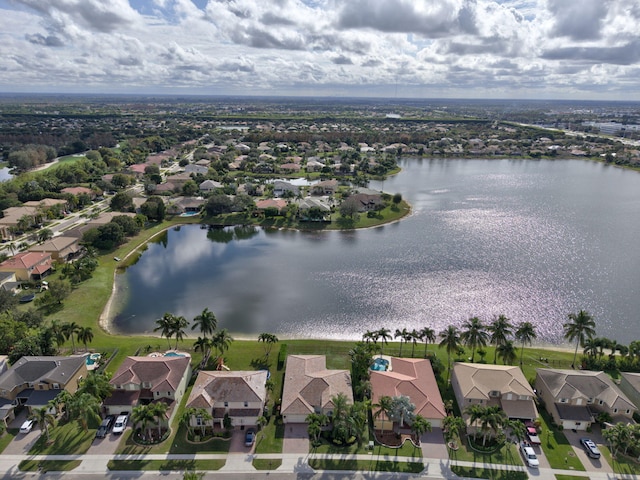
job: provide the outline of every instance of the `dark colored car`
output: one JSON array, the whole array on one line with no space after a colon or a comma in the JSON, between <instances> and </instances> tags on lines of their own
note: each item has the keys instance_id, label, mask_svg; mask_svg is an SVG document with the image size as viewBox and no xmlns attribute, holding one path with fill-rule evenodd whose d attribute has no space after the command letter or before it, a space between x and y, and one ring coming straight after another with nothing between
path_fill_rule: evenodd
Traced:
<instances>
[{"instance_id":1,"label":"dark colored car","mask_svg":"<svg viewBox=\"0 0 640 480\"><path fill-rule=\"evenodd\" d=\"M111 429L116 418L112 415L108 415L101 423L96 433L96 438L105 438Z\"/></svg>"},{"instance_id":2,"label":"dark colored car","mask_svg":"<svg viewBox=\"0 0 640 480\"><path fill-rule=\"evenodd\" d=\"M589 457L596 459L600 458L601 454L595 443L591 439L587 438L581 438L580 441L581 444L585 450Z\"/></svg>"}]
</instances>

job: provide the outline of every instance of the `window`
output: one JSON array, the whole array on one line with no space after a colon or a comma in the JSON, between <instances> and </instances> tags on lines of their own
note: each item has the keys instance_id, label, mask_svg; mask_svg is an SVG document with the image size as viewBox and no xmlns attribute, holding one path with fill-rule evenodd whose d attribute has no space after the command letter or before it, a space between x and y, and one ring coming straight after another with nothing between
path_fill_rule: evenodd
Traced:
<instances>
[{"instance_id":1,"label":"window","mask_svg":"<svg viewBox=\"0 0 640 480\"><path fill-rule=\"evenodd\" d=\"M599 400L598 403L599 405L603 405L604 401L603 403L603 400Z\"/></svg>"},{"instance_id":2,"label":"window","mask_svg":"<svg viewBox=\"0 0 640 480\"><path fill-rule=\"evenodd\" d=\"M492 397L499 397L500 393L499 391L493 390L489 392L489 396Z\"/></svg>"},{"instance_id":3,"label":"window","mask_svg":"<svg viewBox=\"0 0 640 480\"><path fill-rule=\"evenodd\" d=\"M614 408L613 411L614 415L616 413L618 413L618 408Z\"/></svg>"},{"instance_id":4,"label":"window","mask_svg":"<svg viewBox=\"0 0 640 480\"><path fill-rule=\"evenodd\" d=\"M34 384L33 382L29 382L28 384L28 388L34 388Z\"/></svg>"},{"instance_id":5,"label":"window","mask_svg":"<svg viewBox=\"0 0 640 480\"><path fill-rule=\"evenodd\" d=\"M472 403L472 399L468 399L468 403Z\"/></svg>"},{"instance_id":6,"label":"window","mask_svg":"<svg viewBox=\"0 0 640 480\"><path fill-rule=\"evenodd\" d=\"M587 399L587 404L592 404L594 402L594 398L592 397L591 397Z\"/></svg>"},{"instance_id":7,"label":"window","mask_svg":"<svg viewBox=\"0 0 640 480\"><path fill-rule=\"evenodd\" d=\"M248 403L246 400L244 403L244 407L248 407Z\"/></svg>"},{"instance_id":8,"label":"window","mask_svg":"<svg viewBox=\"0 0 640 480\"><path fill-rule=\"evenodd\" d=\"M567 403L568 401L568 399L566 398L561 398L560 401L560 403Z\"/></svg>"},{"instance_id":9,"label":"window","mask_svg":"<svg viewBox=\"0 0 640 480\"><path fill-rule=\"evenodd\" d=\"M632 412L630 411L632 410L628 409L624 412L628 415Z\"/></svg>"},{"instance_id":10,"label":"window","mask_svg":"<svg viewBox=\"0 0 640 480\"><path fill-rule=\"evenodd\" d=\"M518 398L518 400L524 401L525 400L529 400L529 396L525 395L519 395Z\"/></svg>"},{"instance_id":11,"label":"window","mask_svg":"<svg viewBox=\"0 0 640 480\"><path fill-rule=\"evenodd\" d=\"M202 426L203 424L203 419L201 415L197 415L199 416L196 416L196 422L197 426Z\"/></svg>"},{"instance_id":12,"label":"window","mask_svg":"<svg viewBox=\"0 0 640 480\"><path fill-rule=\"evenodd\" d=\"M60 389L60 384L56 383L53 383L52 388L55 389Z\"/></svg>"},{"instance_id":13,"label":"window","mask_svg":"<svg viewBox=\"0 0 640 480\"><path fill-rule=\"evenodd\" d=\"M171 396L171 392L167 392L167 396L170 397Z\"/></svg>"},{"instance_id":14,"label":"window","mask_svg":"<svg viewBox=\"0 0 640 480\"><path fill-rule=\"evenodd\" d=\"M229 405L229 404L226 400L224 403L224 407L228 407Z\"/></svg>"},{"instance_id":15,"label":"window","mask_svg":"<svg viewBox=\"0 0 640 480\"><path fill-rule=\"evenodd\" d=\"M577 427L581 426L581 422L575 422L575 426Z\"/></svg>"}]
</instances>

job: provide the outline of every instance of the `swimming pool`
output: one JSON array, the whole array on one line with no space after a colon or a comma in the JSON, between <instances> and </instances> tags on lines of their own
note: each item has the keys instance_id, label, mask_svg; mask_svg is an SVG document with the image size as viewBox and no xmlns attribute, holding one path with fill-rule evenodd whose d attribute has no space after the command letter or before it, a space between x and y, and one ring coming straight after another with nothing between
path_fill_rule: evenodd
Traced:
<instances>
[{"instance_id":1,"label":"swimming pool","mask_svg":"<svg viewBox=\"0 0 640 480\"><path fill-rule=\"evenodd\" d=\"M376 358L370 368L371 370L378 371L387 371L389 366L389 361L383 358Z\"/></svg>"},{"instance_id":2,"label":"swimming pool","mask_svg":"<svg viewBox=\"0 0 640 480\"><path fill-rule=\"evenodd\" d=\"M185 355L181 353L173 352L168 352L163 355L166 357L184 357Z\"/></svg>"}]
</instances>

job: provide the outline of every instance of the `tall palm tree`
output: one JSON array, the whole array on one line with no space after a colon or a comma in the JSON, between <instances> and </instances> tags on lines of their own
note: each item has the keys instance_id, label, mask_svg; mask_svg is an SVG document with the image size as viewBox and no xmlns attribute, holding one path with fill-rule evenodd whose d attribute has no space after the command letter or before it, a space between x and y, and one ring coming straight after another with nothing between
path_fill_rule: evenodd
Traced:
<instances>
[{"instance_id":1,"label":"tall palm tree","mask_svg":"<svg viewBox=\"0 0 640 480\"><path fill-rule=\"evenodd\" d=\"M230 335L226 328L216 333L211 341L213 345L219 352L220 356L223 356L225 351L227 351L234 339Z\"/></svg>"},{"instance_id":2,"label":"tall palm tree","mask_svg":"<svg viewBox=\"0 0 640 480\"><path fill-rule=\"evenodd\" d=\"M464 323L462 332L460 336L461 340L464 344L472 349L472 353L471 362L474 362L475 352L476 348L486 346L489 336L483 323L478 317L472 317Z\"/></svg>"},{"instance_id":3,"label":"tall palm tree","mask_svg":"<svg viewBox=\"0 0 640 480\"><path fill-rule=\"evenodd\" d=\"M205 308L202 313L198 315L193 319L192 330L199 328L201 334L206 338L212 336L217 328L217 319L214 313Z\"/></svg>"},{"instance_id":4,"label":"tall palm tree","mask_svg":"<svg viewBox=\"0 0 640 480\"><path fill-rule=\"evenodd\" d=\"M100 403L98 399L89 393L76 392L73 396L69 408L71 414L70 417L74 417L77 419L84 431L88 431L88 421L91 419L99 423L100 419L99 413L100 407Z\"/></svg>"},{"instance_id":5,"label":"tall palm tree","mask_svg":"<svg viewBox=\"0 0 640 480\"><path fill-rule=\"evenodd\" d=\"M191 425L191 419L196 415L197 409L193 407L189 407L184 410L180 418L180 424L184 426L187 430L187 434L190 436L193 435L193 428Z\"/></svg>"},{"instance_id":6,"label":"tall palm tree","mask_svg":"<svg viewBox=\"0 0 640 480\"><path fill-rule=\"evenodd\" d=\"M178 342L183 340L185 333L185 329L188 325L188 322L185 317L181 316L174 316L171 326L172 330L172 335L176 337L176 342L175 349L177 350L178 346Z\"/></svg>"},{"instance_id":7,"label":"tall palm tree","mask_svg":"<svg viewBox=\"0 0 640 480\"><path fill-rule=\"evenodd\" d=\"M145 405L138 405L133 408L131 416L132 424L135 426L140 425L141 432L145 432L145 439L151 439L151 427L154 423L155 419L154 413L152 408L152 404L147 404Z\"/></svg>"},{"instance_id":8,"label":"tall palm tree","mask_svg":"<svg viewBox=\"0 0 640 480\"><path fill-rule=\"evenodd\" d=\"M428 343L435 343L436 339L436 334L435 330L428 327L425 327L420 330L420 334L422 339L425 343L424 355L425 359L427 355L427 349Z\"/></svg>"},{"instance_id":9,"label":"tall palm tree","mask_svg":"<svg viewBox=\"0 0 640 480\"><path fill-rule=\"evenodd\" d=\"M460 435L462 431L466 428L466 424L463 418L458 416L448 415L443 420L443 430L447 443L453 441L455 436L460 440Z\"/></svg>"},{"instance_id":10,"label":"tall palm tree","mask_svg":"<svg viewBox=\"0 0 640 480\"><path fill-rule=\"evenodd\" d=\"M367 330L362 336L362 340L366 343L371 343L369 342L377 343L377 331L373 331Z\"/></svg>"},{"instance_id":11,"label":"tall palm tree","mask_svg":"<svg viewBox=\"0 0 640 480\"><path fill-rule=\"evenodd\" d=\"M516 348L511 340L507 340L506 342L499 345L496 350L498 355L502 360L504 365L511 365L517 358Z\"/></svg>"},{"instance_id":12,"label":"tall palm tree","mask_svg":"<svg viewBox=\"0 0 640 480\"><path fill-rule=\"evenodd\" d=\"M413 420L411 427L412 432L415 436L416 442L414 443L414 447L418 446L420 442L420 438L423 434L432 430L432 426L430 422L425 418L418 414L417 414Z\"/></svg>"},{"instance_id":13,"label":"tall palm tree","mask_svg":"<svg viewBox=\"0 0 640 480\"><path fill-rule=\"evenodd\" d=\"M401 329L403 330L397 329L396 328L394 335L394 339L400 338L400 344L399 357L402 357L402 352L403 342L407 337L409 333L406 328Z\"/></svg>"},{"instance_id":14,"label":"tall palm tree","mask_svg":"<svg viewBox=\"0 0 640 480\"><path fill-rule=\"evenodd\" d=\"M110 384L109 379L105 374L101 373L89 372L86 378L81 381L78 392L83 393L88 393L103 402L111 393L114 387Z\"/></svg>"},{"instance_id":15,"label":"tall palm tree","mask_svg":"<svg viewBox=\"0 0 640 480\"><path fill-rule=\"evenodd\" d=\"M85 327L79 326L76 334L79 342L83 343L85 347L85 352L89 350L87 344L93 340L94 336L93 332L91 327Z\"/></svg>"},{"instance_id":16,"label":"tall palm tree","mask_svg":"<svg viewBox=\"0 0 640 480\"><path fill-rule=\"evenodd\" d=\"M50 328L53 338L57 345L58 349L65 343L66 337L64 332L63 327L57 320L52 320Z\"/></svg>"},{"instance_id":17,"label":"tall palm tree","mask_svg":"<svg viewBox=\"0 0 640 480\"><path fill-rule=\"evenodd\" d=\"M597 356L599 349L599 345L598 338L591 338L585 340L583 347L583 354L593 358Z\"/></svg>"},{"instance_id":18,"label":"tall palm tree","mask_svg":"<svg viewBox=\"0 0 640 480\"><path fill-rule=\"evenodd\" d=\"M197 408L194 414L198 420L200 424L202 436L204 437L206 433L207 422L213 420L213 416L207 409L203 408Z\"/></svg>"},{"instance_id":19,"label":"tall palm tree","mask_svg":"<svg viewBox=\"0 0 640 480\"><path fill-rule=\"evenodd\" d=\"M160 331L160 337L166 337L168 342L168 348L171 349L170 339L173 335L174 315L170 313L166 312L161 318L156 320L156 328L154 328L153 332Z\"/></svg>"},{"instance_id":20,"label":"tall palm tree","mask_svg":"<svg viewBox=\"0 0 640 480\"><path fill-rule=\"evenodd\" d=\"M267 333L261 333L258 338L258 342L264 342L265 356L268 360L270 352L272 349L273 345L279 341L277 336L275 334Z\"/></svg>"},{"instance_id":21,"label":"tall palm tree","mask_svg":"<svg viewBox=\"0 0 640 480\"><path fill-rule=\"evenodd\" d=\"M54 399L54 401L56 404L56 411L60 412L64 406L64 418L67 419L69 418L69 414L70 406L73 400L73 395L67 390L61 390Z\"/></svg>"},{"instance_id":22,"label":"tall palm tree","mask_svg":"<svg viewBox=\"0 0 640 480\"><path fill-rule=\"evenodd\" d=\"M200 364L200 368L203 369L206 365L208 361L210 354L212 346L212 340L208 339L205 337L198 337L193 345L195 351L202 351L202 360Z\"/></svg>"},{"instance_id":23,"label":"tall palm tree","mask_svg":"<svg viewBox=\"0 0 640 480\"><path fill-rule=\"evenodd\" d=\"M373 409L377 409L373 415L373 419L377 419L384 414L388 419L392 404L392 397L384 395L379 397L377 404L372 405ZM383 428L381 430L381 434L384 434L384 420L382 423Z\"/></svg>"},{"instance_id":24,"label":"tall palm tree","mask_svg":"<svg viewBox=\"0 0 640 480\"><path fill-rule=\"evenodd\" d=\"M158 442L162 438L161 431L162 425L164 421L166 421L167 417L168 405L162 401L158 401L150 404L152 413L157 422L158 432Z\"/></svg>"},{"instance_id":25,"label":"tall palm tree","mask_svg":"<svg viewBox=\"0 0 640 480\"><path fill-rule=\"evenodd\" d=\"M490 334L489 342L495 346L494 359L494 364L496 364L498 347L506 343L509 338L512 334L512 325L509 318L502 314L501 314L491 322L491 323L487 328Z\"/></svg>"},{"instance_id":26,"label":"tall palm tree","mask_svg":"<svg viewBox=\"0 0 640 480\"><path fill-rule=\"evenodd\" d=\"M570 341L577 341L572 364L572 368L575 368L575 362L577 355L578 346L583 344L587 338L592 338L595 334L595 322L591 315L586 310L580 310L577 314L573 313L568 314L569 321L563 325L564 333L565 338Z\"/></svg>"},{"instance_id":27,"label":"tall palm tree","mask_svg":"<svg viewBox=\"0 0 640 480\"><path fill-rule=\"evenodd\" d=\"M422 339L421 334L421 332L415 329L414 329L408 334L410 335L410 339L412 343L412 350L411 357L414 358L414 353L415 347L417 342Z\"/></svg>"},{"instance_id":28,"label":"tall palm tree","mask_svg":"<svg viewBox=\"0 0 640 480\"><path fill-rule=\"evenodd\" d=\"M461 339L460 332L458 328L450 325L444 330L440 332L439 336L441 340L439 344L440 348L445 348L447 352L448 358L448 373L447 382L450 376L451 364L451 354L457 352L460 347L460 343Z\"/></svg>"},{"instance_id":29,"label":"tall palm tree","mask_svg":"<svg viewBox=\"0 0 640 480\"><path fill-rule=\"evenodd\" d=\"M521 322L518 326L515 332L515 337L521 344L520 366L524 365L523 364L523 358L524 348L525 344L531 344L534 339L538 337L534 325L529 322Z\"/></svg>"},{"instance_id":30,"label":"tall palm tree","mask_svg":"<svg viewBox=\"0 0 640 480\"><path fill-rule=\"evenodd\" d=\"M72 351L75 352L75 339L74 335L79 331L80 327L74 320L73 322L69 322L65 323L61 326L63 334L65 335L66 339L72 339Z\"/></svg>"},{"instance_id":31,"label":"tall palm tree","mask_svg":"<svg viewBox=\"0 0 640 480\"><path fill-rule=\"evenodd\" d=\"M33 420L41 427L43 434L45 432L47 444L50 440L49 433L49 426L55 426L55 417L49 411L50 406L44 406L44 407L33 409L29 419Z\"/></svg>"},{"instance_id":32,"label":"tall palm tree","mask_svg":"<svg viewBox=\"0 0 640 480\"><path fill-rule=\"evenodd\" d=\"M380 353L382 356L384 346L388 344L388 341L392 339L391 331L390 330L385 328L382 328L377 331L377 335L376 337L380 340L381 348Z\"/></svg>"}]
</instances>

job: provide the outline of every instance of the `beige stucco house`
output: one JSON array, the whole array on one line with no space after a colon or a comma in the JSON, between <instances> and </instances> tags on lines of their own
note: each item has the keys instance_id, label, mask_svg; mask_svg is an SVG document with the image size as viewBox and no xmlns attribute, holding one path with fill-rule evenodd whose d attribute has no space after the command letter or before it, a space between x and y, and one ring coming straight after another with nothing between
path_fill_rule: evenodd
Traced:
<instances>
[{"instance_id":1,"label":"beige stucco house","mask_svg":"<svg viewBox=\"0 0 640 480\"><path fill-rule=\"evenodd\" d=\"M625 421L630 423L635 406L605 372L599 372L579 370L564 370L539 368L537 372L535 387L547 410L558 425L562 425L565 429L586 430L595 421L598 414L605 411L610 414L615 422Z\"/></svg>"},{"instance_id":2,"label":"beige stucco house","mask_svg":"<svg viewBox=\"0 0 640 480\"><path fill-rule=\"evenodd\" d=\"M330 370L326 368L326 357L322 355L291 355L287 356L281 411L284 423L304 423L308 415L314 413L321 413L331 417L334 406L332 398L341 393L345 395L349 404L353 404L353 396L350 373L346 370Z\"/></svg>"},{"instance_id":3,"label":"beige stucco house","mask_svg":"<svg viewBox=\"0 0 640 480\"><path fill-rule=\"evenodd\" d=\"M222 429L225 413L229 416L234 427L253 426L257 425L258 417L262 416L267 396L266 385L268 372L264 370L258 371L200 371L190 395L187 401L186 408L204 409L212 416L212 420L203 420L198 414L191 417L191 426L201 426L203 423L210 426L219 425Z\"/></svg>"}]
</instances>

